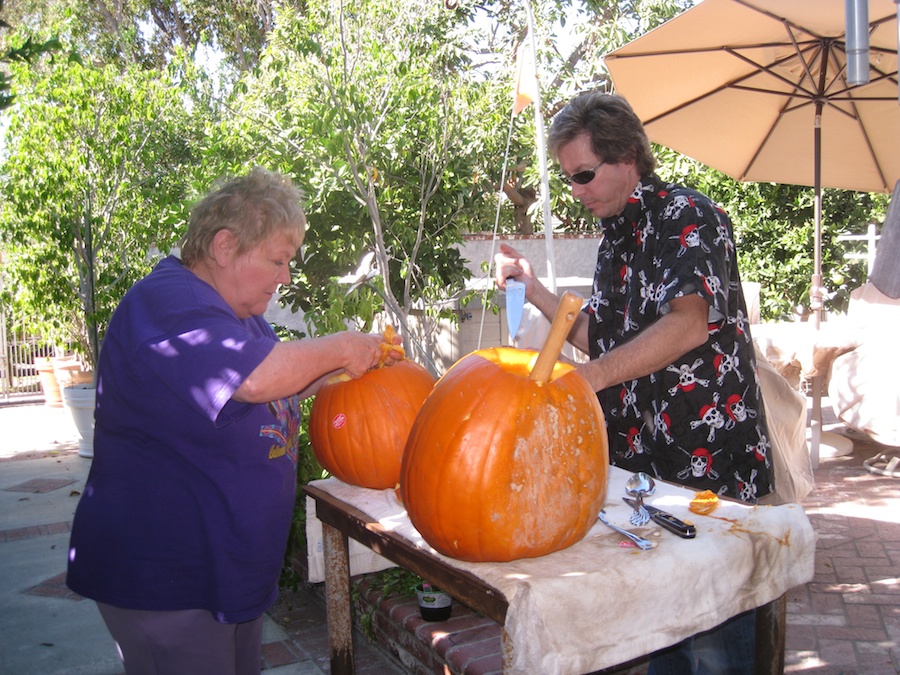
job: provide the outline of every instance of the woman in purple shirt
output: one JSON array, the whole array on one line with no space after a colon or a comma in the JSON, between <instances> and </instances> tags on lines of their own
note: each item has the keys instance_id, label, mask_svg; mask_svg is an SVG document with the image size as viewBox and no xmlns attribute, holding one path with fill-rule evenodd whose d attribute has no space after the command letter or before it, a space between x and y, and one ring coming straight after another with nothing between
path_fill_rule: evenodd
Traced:
<instances>
[{"instance_id":1,"label":"woman in purple shirt","mask_svg":"<svg viewBox=\"0 0 900 675\"><path fill-rule=\"evenodd\" d=\"M381 337L349 331L317 338L280 342L262 315L279 285L290 281L290 263L304 238L306 224L299 193L288 178L258 168L210 193L194 207L180 259L171 255L127 292L112 318L99 355L93 463L73 521L67 583L73 591L95 600L122 655L127 674L259 673L263 614L275 599L294 506L300 400L314 393L326 377L341 371L357 377L379 362Z\"/></svg>"}]
</instances>

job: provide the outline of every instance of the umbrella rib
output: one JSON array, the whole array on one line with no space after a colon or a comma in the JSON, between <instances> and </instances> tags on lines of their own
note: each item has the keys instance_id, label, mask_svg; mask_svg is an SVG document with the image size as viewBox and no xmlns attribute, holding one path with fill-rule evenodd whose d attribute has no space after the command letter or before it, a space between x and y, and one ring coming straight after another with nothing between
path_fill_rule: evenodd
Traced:
<instances>
[{"instance_id":1,"label":"umbrella rib","mask_svg":"<svg viewBox=\"0 0 900 675\"><path fill-rule=\"evenodd\" d=\"M793 94L788 94L788 92L772 92L778 95L798 95L798 90L810 97L815 97L815 92L804 88L801 83L795 82L774 71L773 68L781 65L798 57L806 69L806 63L800 52L778 60L769 64L760 63L738 52L732 48L726 48L727 52L736 58L752 66L758 70L748 74L725 85L726 86L736 87L739 82L752 76L757 75L762 72L786 84L793 89Z\"/></svg>"},{"instance_id":2,"label":"umbrella rib","mask_svg":"<svg viewBox=\"0 0 900 675\"><path fill-rule=\"evenodd\" d=\"M872 20L869 21L869 29L870 35L883 24L891 22L897 19L896 13L891 13L881 18ZM896 54L898 51L876 48L874 49ZM874 48L870 46L870 50Z\"/></svg>"},{"instance_id":3,"label":"umbrella rib","mask_svg":"<svg viewBox=\"0 0 900 675\"><path fill-rule=\"evenodd\" d=\"M676 53L690 53L698 51L722 51L752 66L755 70L723 84L693 99L686 101L655 116L646 120L644 124L649 125L713 95L728 88L755 91L753 87L739 84L744 80L764 72L793 88L793 93L785 92L774 92L763 90L757 90L761 93L771 94L793 98L801 95L797 93L798 85L770 69L796 57L796 54L786 57L768 65L757 62L727 46L723 46L712 50L680 50ZM787 46L783 41L758 45L742 45L740 49L752 49L761 46ZM799 87L800 91L808 97L813 98L815 94ZM644 52L642 56L663 54L652 54ZM638 53L630 56L639 57Z\"/></svg>"},{"instance_id":4,"label":"umbrella rib","mask_svg":"<svg viewBox=\"0 0 900 675\"><path fill-rule=\"evenodd\" d=\"M785 104L779 112L774 121L770 126L762 142L758 144L757 148L741 173L739 177L741 181L745 180L747 175L753 167L755 163L764 150L783 116L787 110L790 103L790 98Z\"/></svg>"},{"instance_id":5,"label":"umbrella rib","mask_svg":"<svg viewBox=\"0 0 900 675\"><path fill-rule=\"evenodd\" d=\"M816 81L811 68L811 64L817 59L822 59L822 63L826 63L826 56L828 49L829 42L823 38L819 38L819 42L814 49L814 53L812 58L809 62L805 59L793 32L791 23L790 25L785 19L782 23L785 28L794 47L796 55L803 67L806 76L813 85L813 89L817 91L822 91L816 88Z\"/></svg>"},{"instance_id":6,"label":"umbrella rib","mask_svg":"<svg viewBox=\"0 0 900 675\"><path fill-rule=\"evenodd\" d=\"M882 183L883 189L887 190L888 185L887 180L870 139L870 136L858 109L858 99L850 95L848 99L852 114L845 110L834 104L834 99L830 96L826 96L825 101L831 109L836 110L846 115L855 121L860 131L873 166L874 166ZM833 81L841 81L845 91L852 91L852 87L846 84L846 79L843 75L844 71L835 56L834 61L834 66L838 73Z\"/></svg>"},{"instance_id":7,"label":"umbrella rib","mask_svg":"<svg viewBox=\"0 0 900 675\"><path fill-rule=\"evenodd\" d=\"M808 92L803 88L801 83L793 83L771 69L775 66L797 57L802 63L806 74L811 82L815 82L811 69L804 56L804 52L800 48L793 33L788 26L788 22L782 22L788 32L795 51L794 56L783 59L778 62L769 65L755 64L757 68L786 83L793 89L792 93L785 92L779 95L788 97L774 121L770 126L762 142L757 146L756 150L740 175L740 180L744 180L767 145L782 118L787 112L804 106L817 99L814 92ZM792 106L790 102L799 97L798 91L809 96L810 100L798 106ZM814 55L812 61L818 58L822 58L825 64L824 46L820 45L813 48ZM739 54L735 54L736 57L741 58L753 64L753 62ZM824 76L825 72L819 74Z\"/></svg>"},{"instance_id":8,"label":"umbrella rib","mask_svg":"<svg viewBox=\"0 0 900 675\"><path fill-rule=\"evenodd\" d=\"M814 46L832 42L837 45L845 44L842 41L819 35L810 30L774 13L756 6L746 0L734 0L734 2L763 15L778 23L783 25L795 49L796 55L800 60L811 82L815 82L815 77L809 68L809 64L802 56L807 50L800 45ZM752 60L735 53L735 55L794 86L798 86L798 83L786 80L770 70L774 66L793 57L788 57L770 65L755 64ZM896 20L898 15L890 14L880 18L869 21L870 34L883 24ZM899 51L873 45L869 45L870 52L874 52L897 56ZM810 36L810 40L798 40L796 34L798 32ZM777 41L766 45L754 45L758 46L787 46L783 42ZM874 70L884 77L885 73L872 66L872 70ZM868 100L894 100L891 98L873 98ZM892 81L896 83L896 78Z\"/></svg>"},{"instance_id":9,"label":"umbrella rib","mask_svg":"<svg viewBox=\"0 0 900 675\"><path fill-rule=\"evenodd\" d=\"M856 120L860 128L864 140L873 164L877 172L882 184L884 190L888 192L888 182L871 142L869 135L865 126L861 118L857 114Z\"/></svg>"},{"instance_id":10,"label":"umbrella rib","mask_svg":"<svg viewBox=\"0 0 900 675\"><path fill-rule=\"evenodd\" d=\"M876 154L869 135L859 111L856 98L849 94L847 101L852 112L844 110L835 104L836 97L826 93L834 83L839 83L843 92L850 92L853 88L848 85L844 73L844 69L837 58L836 51L846 51L836 44L829 44L829 47L822 57L822 69L819 74L822 82L822 100L829 108L840 112L856 122L862 136L870 158L878 174L884 189L887 190L887 181ZM827 68L828 64L832 65L835 74L827 86L823 84L827 78Z\"/></svg>"},{"instance_id":11,"label":"umbrella rib","mask_svg":"<svg viewBox=\"0 0 900 675\"><path fill-rule=\"evenodd\" d=\"M662 51L657 50L626 53L610 53L604 58L616 60L641 59L649 57L669 57L675 55L703 54L726 51L731 48L725 44L711 47L700 47L668 48ZM782 40L741 44L737 49L750 50L756 49L786 47L788 43ZM813 45L818 43L817 38L799 43Z\"/></svg>"}]
</instances>

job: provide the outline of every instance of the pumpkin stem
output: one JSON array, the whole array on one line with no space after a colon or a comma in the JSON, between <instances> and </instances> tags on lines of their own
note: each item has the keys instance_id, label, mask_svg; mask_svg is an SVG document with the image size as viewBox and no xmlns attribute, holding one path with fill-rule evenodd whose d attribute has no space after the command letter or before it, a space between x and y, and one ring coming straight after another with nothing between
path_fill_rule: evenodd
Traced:
<instances>
[{"instance_id":1,"label":"pumpkin stem","mask_svg":"<svg viewBox=\"0 0 900 675\"><path fill-rule=\"evenodd\" d=\"M540 352L530 375L530 379L542 384L549 381L555 365L568 335L582 305L583 299L579 294L566 290L561 299L551 325L550 331L543 347Z\"/></svg>"}]
</instances>

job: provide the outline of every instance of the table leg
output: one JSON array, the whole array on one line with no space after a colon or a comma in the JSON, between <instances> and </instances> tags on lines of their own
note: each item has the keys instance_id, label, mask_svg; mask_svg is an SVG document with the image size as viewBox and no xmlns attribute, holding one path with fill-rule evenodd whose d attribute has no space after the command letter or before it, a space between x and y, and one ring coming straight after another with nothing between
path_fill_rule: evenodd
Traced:
<instances>
[{"instance_id":1,"label":"table leg","mask_svg":"<svg viewBox=\"0 0 900 675\"><path fill-rule=\"evenodd\" d=\"M355 671L352 638L352 615L350 591L349 552L348 537L330 525L323 523L323 531L327 627L329 639L330 661L330 672L334 675L354 675Z\"/></svg>"},{"instance_id":2,"label":"table leg","mask_svg":"<svg viewBox=\"0 0 900 675\"><path fill-rule=\"evenodd\" d=\"M503 673L513 673L513 651L512 642L507 632L505 627L501 627L501 648L502 662L501 671Z\"/></svg>"},{"instance_id":3,"label":"table leg","mask_svg":"<svg viewBox=\"0 0 900 675\"><path fill-rule=\"evenodd\" d=\"M757 609L756 616L756 644L755 675L778 675L784 672L786 617L786 598L783 594L781 597Z\"/></svg>"}]
</instances>

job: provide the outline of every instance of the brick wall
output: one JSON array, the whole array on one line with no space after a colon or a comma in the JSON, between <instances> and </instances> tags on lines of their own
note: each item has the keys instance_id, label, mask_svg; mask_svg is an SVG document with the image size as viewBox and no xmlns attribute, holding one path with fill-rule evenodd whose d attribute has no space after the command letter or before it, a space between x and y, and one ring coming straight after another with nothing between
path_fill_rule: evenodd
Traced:
<instances>
[{"instance_id":1,"label":"brick wall","mask_svg":"<svg viewBox=\"0 0 900 675\"><path fill-rule=\"evenodd\" d=\"M476 613L461 603L454 601L450 619L443 622L428 622L421 618L415 598L391 597L382 599L380 590L372 587L370 579L364 576L357 579L359 591L355 596L354 621L384 649L394 656L411 675L489 675L502 673L501 628L497 623ZM364 616L370 616L371 620L361 621Z\"/></svg>"}]
</instances>

